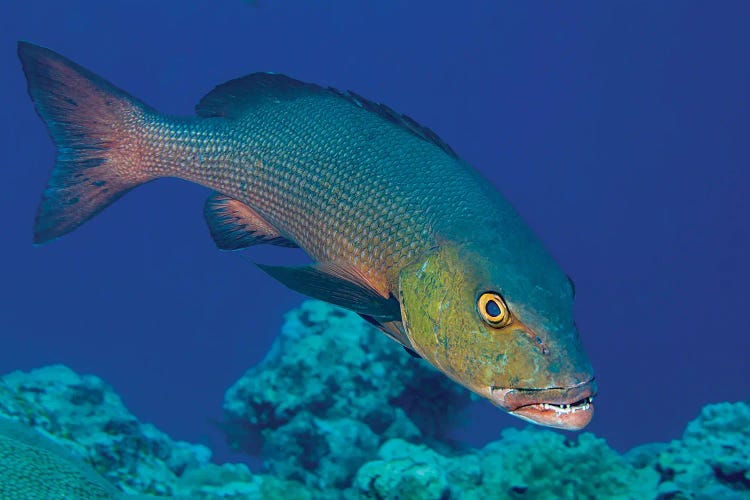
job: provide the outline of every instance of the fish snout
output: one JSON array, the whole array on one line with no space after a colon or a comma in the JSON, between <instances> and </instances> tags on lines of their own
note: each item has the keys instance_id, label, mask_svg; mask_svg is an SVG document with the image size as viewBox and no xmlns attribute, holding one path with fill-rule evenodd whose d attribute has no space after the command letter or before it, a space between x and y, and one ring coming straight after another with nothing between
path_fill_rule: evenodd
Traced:
<instances>
[{"instance_id":1,"label":"fish snout","mask_svg":"<svg viewBox=\"0 0 750 500\"><path fill-rule=\"evenodd\" d=\"M556 387L540 389L532 388L505 388L493 387L490 392L490 398L492 402L515 416L536 424L568 430L580 430L588 424L593 416L593 399L596 394L596 381L592 378L585 382L568 387Z\"/></svg>"}]
</instances>

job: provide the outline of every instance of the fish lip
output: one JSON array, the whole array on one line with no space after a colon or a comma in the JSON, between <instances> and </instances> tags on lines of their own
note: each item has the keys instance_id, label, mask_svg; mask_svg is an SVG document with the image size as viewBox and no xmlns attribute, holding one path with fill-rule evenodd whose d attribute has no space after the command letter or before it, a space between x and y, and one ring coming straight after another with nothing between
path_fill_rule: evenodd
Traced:
<instances>
[{"instance_id":1,"label":"fish lip","mask_svg":"<svg viewBox=\"0 0 750 500\"><path fill-rule=\"evenodd\" d=\"M596 384L593 377L589 380L567 387L552 387L540 389L534 388L509 388L491 387L490 394L492 402L515 416L536 424L568 430L580 430L588 424L593 416L594 406L592 402L596 392Z\"/></svg>"}]
</instances>

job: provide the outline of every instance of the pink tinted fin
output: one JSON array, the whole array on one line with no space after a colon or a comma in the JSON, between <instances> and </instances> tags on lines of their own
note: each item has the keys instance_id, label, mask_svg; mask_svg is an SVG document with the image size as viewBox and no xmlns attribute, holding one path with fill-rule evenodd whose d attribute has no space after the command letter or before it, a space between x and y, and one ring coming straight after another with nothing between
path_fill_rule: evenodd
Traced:
<instances>
[{"instance_id":1,"label":"pink tinted fin","mask_svg":"<svg viewBox=\"0 0 750 500\"><path fill-rule=\"evenodd\" d=\"M212 237L218 248L222 250L237 250L259 244L269 244L292 248L298 247L295 243L283 237L279 231L261 217L257 212L247 205L235 199L216 193L207 199L204 208L204 215Z\"/></svg>"},{"instance_id":2,"label":"pink tinted fin","mask_svg":"<svg viewBox=\"0 0 750 500\"><path fill-rule=\"evenodd\" d=\"M44 243L71 231L102 210L132 188L152 179L144 170L132 150L133 136L140 119L148 108L108 82L73 62L50 50L24 42L18 42L18 52L28 84L28 91L57 148L56 164L51 174L37 213L34 234L34 243Z\"/></svg>"},{"instance_id":3,"label":"pink tinted fin","mask_svg":"<svg viewBox=\"0 0 750 500\"><path fill-rule=\"evenodd\" d=\"M325 268L314 266L291 267L258 265L259 268L289 288L302 294L340 306L363 315L371 316L380 321L386 321L401 320L400 307L398 301L393 297L384 298L378 291L327 272Z\"/></svg>"}]
</instances>

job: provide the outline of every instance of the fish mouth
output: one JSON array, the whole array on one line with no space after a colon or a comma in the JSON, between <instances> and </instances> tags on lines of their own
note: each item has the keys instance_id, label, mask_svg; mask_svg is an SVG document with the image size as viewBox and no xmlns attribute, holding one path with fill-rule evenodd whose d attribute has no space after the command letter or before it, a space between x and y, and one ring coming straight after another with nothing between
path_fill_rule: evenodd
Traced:
<instances>
[{"instance_id":1,"label":"fish mouth","mask_svg":"<svg viewBox=\"0 0 750 500\"><path fill-rule=\"evenodd\" d=\"M593 378L585 382L568 387L555 387L542 389L530 388L508 388L492 387L490 393L492 402L515 416L535 424L567 430L579 430L585 427L592 419L594 410L593 399L596 394L596 385Z\"/></svg>"}]
</instances>

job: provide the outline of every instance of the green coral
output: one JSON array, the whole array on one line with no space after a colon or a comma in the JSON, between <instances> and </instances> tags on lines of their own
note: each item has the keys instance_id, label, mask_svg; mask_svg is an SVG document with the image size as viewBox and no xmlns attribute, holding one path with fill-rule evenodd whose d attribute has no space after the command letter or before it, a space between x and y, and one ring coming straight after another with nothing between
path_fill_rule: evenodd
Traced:
<instances>
[{"instance_id":1,"label":"green coral","mask_svg":"<svg viewBox=\"0 0 750 500\"><path fill-rule=\"evenodd\" d=\"M120 492L80 459L32 429L6 419L0 419L0 499L64 499L73 498L82 500L95 499L115 499L123 496Z\"/></svg>"}]
</instances>

